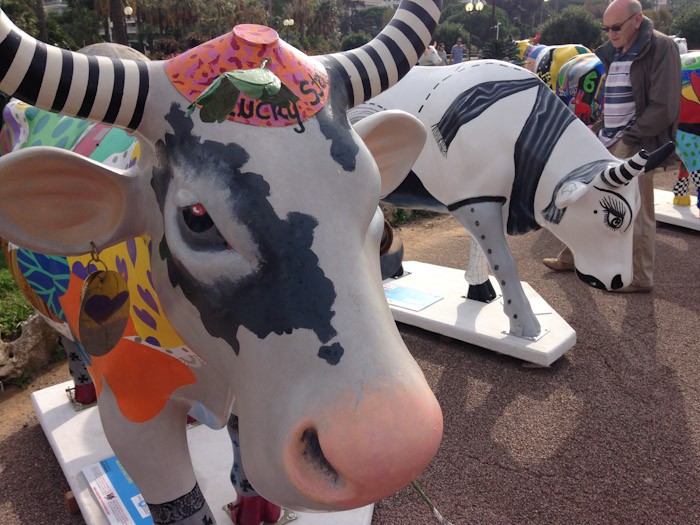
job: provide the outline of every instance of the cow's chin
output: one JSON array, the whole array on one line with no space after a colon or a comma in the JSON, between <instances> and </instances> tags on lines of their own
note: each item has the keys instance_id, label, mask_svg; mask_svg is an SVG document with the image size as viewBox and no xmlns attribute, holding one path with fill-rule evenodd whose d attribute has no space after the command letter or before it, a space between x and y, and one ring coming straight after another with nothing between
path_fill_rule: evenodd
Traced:
<instances>
[{"instance_id":1,"label":"cow's chin","mask_svg":"<svg viewBox=\"0 0 700 525\"><path fill-rule=\"evenodd\" d=\"M576 274L580 280L589 285L597 289L604 290L616 290L624 287L624 282L622 277L619 273L613 277L609 285L607 285L600 280L593 276L585 274L581 272L576 268Z\"/></svg>"}]
</instances>

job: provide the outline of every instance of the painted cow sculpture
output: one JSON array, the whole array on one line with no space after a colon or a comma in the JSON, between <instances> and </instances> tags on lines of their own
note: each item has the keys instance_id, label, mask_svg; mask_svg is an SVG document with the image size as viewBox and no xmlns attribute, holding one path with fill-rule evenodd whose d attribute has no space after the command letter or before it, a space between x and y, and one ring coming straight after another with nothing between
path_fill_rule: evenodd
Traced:
<instances>
[{"instance_id":1,"label":"painted cow sculpture","mask_svg":"<svg viewBox=\"0 0 700 525\"><path fill-rule=\"evenodd\" d=\"M537 74L552 90L556 90L556 81L558 77L560 68L572 58L578 55L592 52L585 46L578 44L546 45L538 44L527 46L522 56L525 68ZM518 45L519 50L522 52L523 45Z\"/></svg>"},{"instance_id":2,"label":"painted cow sculpture","mask_svg":"<svg viewBox=\"0 0 700 525\"><path fill-rule=\"evenodd\" d=\"M603 289L617 289L630 284L632 275L632 227L639 203L635 176L659 162L660 157L669 155L672 146L650 156L642 151L626 163L614 157L535 74L517 66L497 61L484 60L443 68L414 68L405 79L386 92L351 110L350 115L357 128L370 115L390 109L400 109L416 115L432 132L409 176L385 188L384 202L400 207L429 209L451 213L471 234L485 256L501 288L512 335L537 337L542 330L523 292L514 259L505 242L504 231L511 235L524 234L544 227L561 239L574 252L578 277L591 286ZM490 291L473 293L469 296L480 297L492 295ZM482 277L481 287L488 286Z\"/></svg>"},{"instance_id":3,"label":"painted cow sculpture","mask_svg":"<svg viewBox=\"0 0 700 525\"><path fill-rule=\"evenodd\" d=\"M678 128L676 138L676 152L681 160L678 180L674 186L674 204L687 206L691 205L689 180L692 180L700 197L700 51L695 51L681 55L682 77L681 107ZM698 204L700 208L700 198Z\"/></svg>"},{"instance_id":4,"label":"painted cow sculpture","mask_svg":"<svg viewBox=\"0 0 700 525\"><path fill-rule=\"evenodd\" d=\"M85 352L99 395L100 418L111 446L149 504L155 523L213 523L213 516L198 485L187 449L184 423L188 412L213 428L225 427L233 410L237 414L246 470L253 487L269 500L295 509L332 510L361 506L395 492L416 477L433 457L442 436L442 416L434 396L401 340L383 295L377 257L383 222L377 207L381 187L380 174L392 180L410 168L426 131L415 118L397 112L380 115L356 133L347 121L347 109L381 93L405 75L428 43L440 13L440 0L402 1L390 25L362 49L309 58L281 40L272 29L248 24L169 60L148 62L80 55L40 43L19 30L0 11L0 90L40 108L132 130L141 149L137 164L124 171L65 150L41 146L17 150L0 158L0 237L25 250L68 262L57 282L66 288L51 298ZM95 293L94 282L105 276L126 281L126 289L112 295ZM114 321L126 310L127 322L114 341ZM81 302L80 291L83 278L89 281ZM85 344L82 322L91 336Z\"/></svg>"},{"instance_id":5,"label":"painted cow sculpture","mask_svg":"<svg viewBox=\"0 0 700 525\"><path fill-rule=\"evenodd\" d=\"M574 113L578 118L588 125L598 122L602 117L603 102L605 81L607 74L603 63L595 53L585 53L570 58L559 70L556 80L556 86L555 91L557 95Z\"/></svg>"},{"instance_id":6,"label":"painted cow sculpture","mask_svg":"<svg viewBox=\"0 0 700 525\"><path fill-rule=\"evenodd\" d=\"M423 66L436 66L443 65L442 60L439 55L437 50L434 45L429 45L420 57L419 56L418 65Z\"/></svg>"}]
</instances>

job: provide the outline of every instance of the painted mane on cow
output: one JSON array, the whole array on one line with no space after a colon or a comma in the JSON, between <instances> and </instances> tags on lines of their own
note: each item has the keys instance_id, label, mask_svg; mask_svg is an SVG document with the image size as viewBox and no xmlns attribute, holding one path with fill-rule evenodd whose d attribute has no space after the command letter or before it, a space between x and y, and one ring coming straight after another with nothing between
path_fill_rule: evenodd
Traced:
<instances>
[{"instance_id":1,"label":"painted mane on cow","mask_svg":"<svg viewBox=\"0 0 700 525\"><path fill-rule=\"evenodd\" d=\"M213 516L199 488L187 449L184 420L188 412L215 429L225 426L235 406L247 473L253 486L269 500L295 509L332 510L362 506L397 491L417 476L431 459L441 440L442 420L437 402L395 328L381 286L377 254L383 221L377 208L381 174L393 179L410 167L426 135L421 125L407 114L386 113L353 132L345 111L390 87L407 73L429 41L440 13L440 0L403 0L390 24L371 42L357 50L310 58L282 41L269 27L245 25L168 61L143 62L77 54L40 43L17 29L3 12L0 16L0 90L38 107L132 130L142 147L137 165L119 170L67 151L43 147L22 149L0 158L0 236L24 249L54 257L83 257L91 252L104 262L110 249L125 242L151 267L137 266L151 287L128 292L132 295L153 291L175 346L166 349L143 336L134 323L113 349L84 347L92 376L99 385L100 416L110 444L146 499L156 523L213 523ZM201 118L205 108L186 111L221 73L267 68L287 91L287 102L242 92L220 123ZM128 372L146 367L160 379L147 404L153 410L144 416L142 387ZM58 297L73 336L80 341L75 297Z\"/></svg>"}]
</instances>

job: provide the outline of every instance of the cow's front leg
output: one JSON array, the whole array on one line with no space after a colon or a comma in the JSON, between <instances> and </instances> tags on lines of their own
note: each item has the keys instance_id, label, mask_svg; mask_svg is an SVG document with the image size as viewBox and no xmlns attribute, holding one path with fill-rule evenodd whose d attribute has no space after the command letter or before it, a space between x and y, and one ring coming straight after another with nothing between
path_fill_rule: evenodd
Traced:
<instances>
[{"instance_id":1,"label":"cow's front leg","mask_svg":"<svg viewBox=\"0 0 700 525\"><path fill-rule=\"evenodd\" d=\"M490 266L500 285L504 301L504 311L509 318L510 328L510 334L520 337L536 337L540 335L541 328L522 287L514 258L505 240L502 211L503 200L470 199L461 203L459 207L455 209L451 208L451 213L471 234L485 254Z\"/></svg>"},{"instance_id":2,"label":"cow's front leg","mask_svg":"<svg viewBox=\"0 0 700 525\"><path fill-rule=\"evenodd\" d=\"M207 504L196 480L188 448L186 433L186 420L190 405L180 401L168 401L163 409L155 418L143 423L135 423L123 418L113 394L106 383L98 401L101 420L106 436L116 455L142 494L150 509L154 524L198 525L215 523L214 516Z\"/></svg>"},{"instance_id":3,"label":"cow's front leg","mask_svg":"<svg viewBox=\"0 0 700 525\"><path fill-rule=\"evenodd\" d=\"M249 482L245 473L241 456L239 436L239 421L237 416L234 412L229 419L227 427L230 438L232 442L234 457L234 462L231 473L231 481L237 493L237 501L229 509L232 522L237 525L258 525L262 522L269 523L277 523L282 515L282 508L267 500L258 494Z\"/></svg>"}]
</instances>

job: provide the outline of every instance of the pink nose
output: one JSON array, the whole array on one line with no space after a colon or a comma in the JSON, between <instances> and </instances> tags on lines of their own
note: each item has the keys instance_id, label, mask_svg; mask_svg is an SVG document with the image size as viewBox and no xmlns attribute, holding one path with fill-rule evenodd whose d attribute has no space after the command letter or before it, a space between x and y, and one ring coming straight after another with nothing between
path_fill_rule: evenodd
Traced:
<instances>
[{"instance_id":1,"label":"pink nose","mask_svg":"<svg viewBox=\"0 0 700 525\"><path fill-rule=\"evenodd\" d=\"M285 455L285 462L288 473L299 490L324 506L336 510L360 507L375 502L400 490L417 477L433 458L441 442L443 426L442 413L432 392L421 376L409 384L396 385L396 380L387 389L381 385L357 399L340 400L341 410L335 402L331 410L297 427Z\"/></svg>"}]
</instances>

